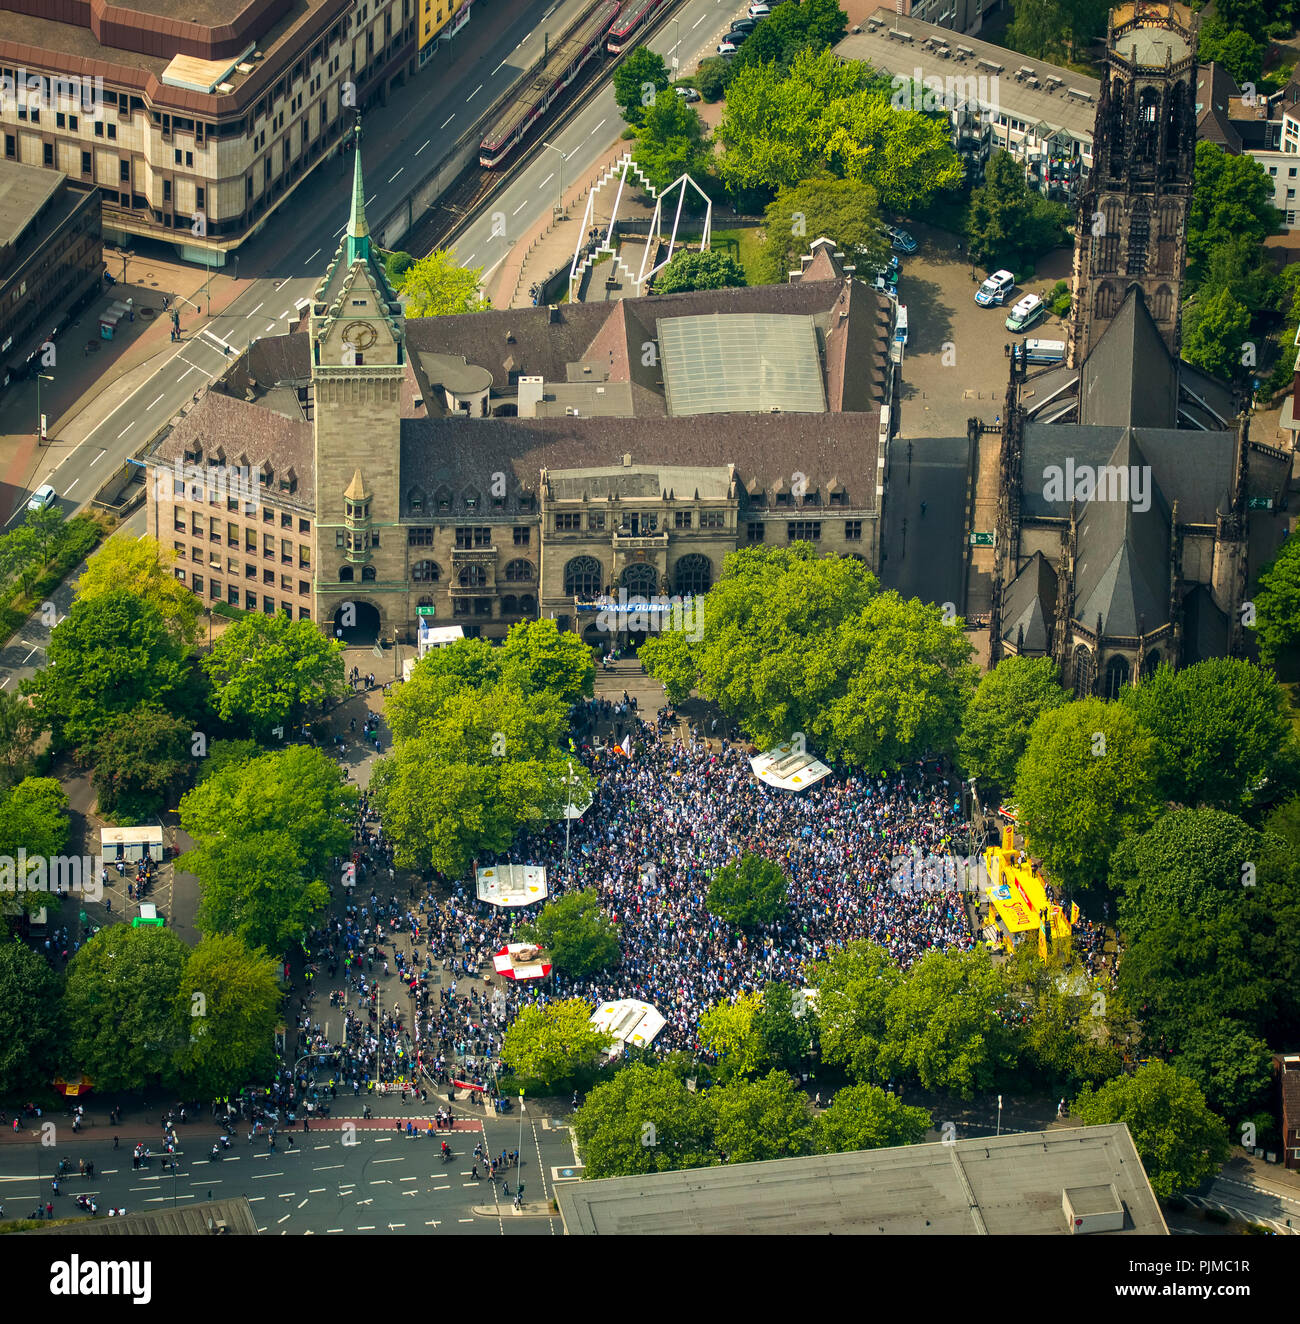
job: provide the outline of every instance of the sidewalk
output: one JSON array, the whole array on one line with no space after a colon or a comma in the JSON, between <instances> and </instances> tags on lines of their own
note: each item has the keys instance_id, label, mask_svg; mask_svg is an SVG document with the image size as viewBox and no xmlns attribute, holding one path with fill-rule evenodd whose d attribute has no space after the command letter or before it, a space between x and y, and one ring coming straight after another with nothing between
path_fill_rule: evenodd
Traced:
<instances>
[{"instance_id":1,"label":"sidewalk","mask_svg":"<svg viewBox=\"0 0 1300 1324\"><path fill-rule=\"evenodd\" d=\"M53 383L42 383L40 407L47 417L47 444L37 447L36 381L18 382L6 392L0 410L0 480L9 490L0 493L0 520L8 518L22 493L39 483L155 370L159 360L181 348L170 340L170 316L161 309L164 294L180 309L182 344L198 336L209 319L195 310L208 274L207 269L148 254L136 254L128 261L125 285L121 278L121 260L110 248L104 257L117 283L105 287L57 342ZM99 338L99 315L112 301L133 299L136 320L120 325L112 341ZM215 270L211 282L211 309L222 313L253 281L235 281Z\"/></svg>"}]
</instances>

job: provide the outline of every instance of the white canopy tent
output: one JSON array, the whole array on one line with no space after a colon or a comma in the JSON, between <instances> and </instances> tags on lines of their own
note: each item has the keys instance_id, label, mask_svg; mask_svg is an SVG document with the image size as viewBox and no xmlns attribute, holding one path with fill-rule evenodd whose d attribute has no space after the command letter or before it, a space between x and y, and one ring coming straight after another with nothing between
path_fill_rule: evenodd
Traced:
<instances>
[{"instance_id":1,"label":"white canopy tent","mask_svg":"<svg viewBox=\"0 0 1300 1324\"><path fill-rule=\"evenodd\" d=\"M536 865L495 865L476 869L476 892L479 899L493 905L509 908L527 906L546 899L548 894L545 867Z\"/></svg>"},{"instance_id":2,"label":"white canopy tent","mask_svg":"<svg viewBox=\"0 0 1300 1324\"><path fill-rule=\"evenodd\" d=\"M756 777L767 785L793 791L802 791L830 774L833 770L804 749L797 748L793 742L786 742L752 758L751 767Z\"/></svg>"},{"instance_id":3,"label":"white canopy tent","mask_svg":"<svg viewBox=\"0 0 1300 1324\"><path fill-rule=\"evenodd\" d=\"M628 1044L643 1047L652 1042L665 1026L666 1020L653 1005L632 999L622 999L602 1004L590 1018L592 1025L615 1036L616 1044L608 1051L611 1057L618 1056Z\"/></svg>"}]
</instances>

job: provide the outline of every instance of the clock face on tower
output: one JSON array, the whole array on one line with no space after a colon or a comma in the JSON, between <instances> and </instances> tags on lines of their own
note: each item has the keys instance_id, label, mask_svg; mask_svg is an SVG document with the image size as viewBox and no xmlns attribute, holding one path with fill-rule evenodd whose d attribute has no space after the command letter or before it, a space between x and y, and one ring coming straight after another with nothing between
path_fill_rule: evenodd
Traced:
<instances>
[{"instance_id":1,"label":"clock face on tower","mask_svg":"<svg viewBox=\"0 0 1300 1324\"><path fill-rule=\"evenodd\" d=\"M344 342L358 349L364 350L373 344L377 337L376 329L369 323L365 322L353 322L346 327L342 333Z\"/></svg>"}]
</instances>

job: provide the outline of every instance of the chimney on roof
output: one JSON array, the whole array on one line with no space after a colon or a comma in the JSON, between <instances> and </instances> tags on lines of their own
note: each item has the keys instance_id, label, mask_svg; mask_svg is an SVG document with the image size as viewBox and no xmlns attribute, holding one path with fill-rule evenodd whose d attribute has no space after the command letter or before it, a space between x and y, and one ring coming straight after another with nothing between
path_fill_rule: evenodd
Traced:
<instances>
[{"instance_id":1,"label":"chimney on roof","mask_svg":"<svg viewBox=\"0 0 1300 1324\"><path fill-rule=\"evenodd\" d=\"M624 467L630 467L632 463L632 457L630 453L624 453L622 461Z\"/></svg>"},{"instance_id":2,"label":"chimney on roof","mask_svg":"<svg viewBox=\"0 0 1300 1324\"><path fill-rule=\"evenodd\" d=\"M548 309L549 323L554 324L559 323L560 319L559 309L557 305L548 305Z\"/></svg>"},{"instance_id":3,"label":"chimney on roof","mask_svg":"<svg viewBox=\"0 0 1300 1324\"><path fill-rule=\"evenodd\" d=\"M515 334L513 330L508 330L506 334L506 343L511 344L515 343Z\"/></svg>"}]
</instances>

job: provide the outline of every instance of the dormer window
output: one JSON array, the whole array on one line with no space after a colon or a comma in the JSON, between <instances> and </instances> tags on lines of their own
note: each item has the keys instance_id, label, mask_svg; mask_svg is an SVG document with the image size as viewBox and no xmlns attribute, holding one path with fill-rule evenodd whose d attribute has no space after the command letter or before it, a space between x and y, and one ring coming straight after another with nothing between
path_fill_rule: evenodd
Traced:
<instances>
[{"instance_id":1,"label":"dormer window","mask_svg":"<svg viewBox=\"0 0 1300 1324\"><path fill-rule=\"evenodd\" d=\"M408 493L408 507L412 513L423 513L425 506L425 494L421 488L412 488Z\"/></svg>"},{"instance_id":2,"label":"dormer window","mask_svg":"<svg viewBox=\"0 0 1300 1324\"><path fill-rule=\"evenodd\" d=\"M438 488L435 494L435 505L438 512L447 512L451 510L452 504L452 494L449 488L444 485Z\"/></svg>"},{"instance_id":3,"label":"dormer window","mask_svg":"<svg viewBox=\"0 0 1300 1324\"><path fill-rule=\"evenodd\" d=\"M480 498L477 490L471 488L466 490L463 497L466 510L474 510L478 507Z\"/></svg>"}]
</instances>

